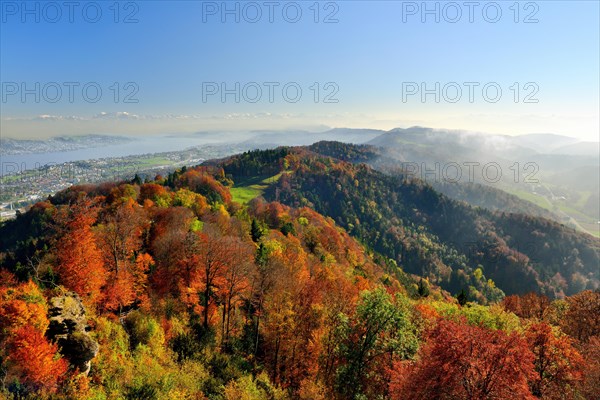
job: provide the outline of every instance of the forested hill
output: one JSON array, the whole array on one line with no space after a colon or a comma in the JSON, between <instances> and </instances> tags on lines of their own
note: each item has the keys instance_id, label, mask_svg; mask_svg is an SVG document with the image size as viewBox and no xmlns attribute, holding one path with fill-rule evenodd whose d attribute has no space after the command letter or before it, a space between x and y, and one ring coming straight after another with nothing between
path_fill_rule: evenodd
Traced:
<instances>
[{"instance_id":1,"label":"forested hill","mask_svg":"<svg viewBox=\"0 0 600 400\"><path fill-rule=\"evenodd\" d=\"M74 398L177 399L187 398L232 399L294 399L301 390L306 398L352 398L361 393L373 397L387 392L387 372L375 379L371 374L388 369L393 361L413 357L419 344L407 301L424 296L454 303L449 295L423 281L418 282L381 257L375 257L331 220L306 207L295 208L257 200L247 207L231 200L230 181L219 168L183 168L165 178L75 186L60 192L0 226L0 398L70 399ZM373 342L359 343L362 332L373 329Z\"/></svg>"},{"instance_id":2,"label":"forested hill","mask_svg":"<svg viewBox=\"0 0 600 400\"><path fill-rule=\"evenodd\" d=\"M520 214L494 212L451 200L421 181L383 174L362 163L354 164L340 160L367 161L377 156L377 149L369 146L360 146L324 142L305 148L284 148L246 153L220 162L226 172L234 181L246 179L250 176L272 176L284 172L277 181L269 185L264 194L268 200L277 200L290 206L308 206L331 218L371 249L393 260L406 271L423 276L455 294L464 289L470 298L483 302L498 299L503 291L508 294L536 291L557 298L587 289L597 289L600 283L600 240L548 220Z\"/></svg>"},{"instance_id":3,"label":"forested hill","mask_svg":"<svg viewBox=\"0 0 600 400\"><path fill-rule=\"evenodd\" d=\"M435 179L428 182L438 191L455 200L464 201L473 206L482 207L494 211L502 211L512 213L518 213L547 218L560 222L560 218L552 212L537 205L500 189L478 183L462 182L447 182ZM390 149L383 149L370 145L355 145L338 142L322 141L309 146L310 150L317 153L353 163L365 163L372 166L378 170L392 175L406 173L406 164L389 156ZM419 171L413 171L414 175L419 176Z\"/></svg>"},{"instance_id":4,"label":"forested hill","mask_svg":"<svg viewBox=\"0 0 600 400\"><path fill-rule=\"evenodd\" d=\"M593 399L600 397L600 291L586 291L555 301L538 294L502 297L502 291L486 278L492 276L506 286L519 282L550 291L576 290L575 280L558 279L545 263L524 259L527 250L541 245L540 258L557 257L561 275L581 275L589 287L597 284L597 276L589 273L590 263L598 260L597 242L544 220L485 212L450 200L426 185L384 175L363 164L350 164L297 147L251 152L203 166L179 169L168 176L72 187L36 204L14 220L0 223L0 398L57 400L78 399L342 400L375 399L405 400L422 399ZM363 151L347 152L348 159L361 160ZM534 245L517 252L519 242L531 240ZM298 206L265 201L260 194ZM457 292L453 298L434 282ZM418 272L430 278L418 278L402 270ZM376 251L368 250L353 235Z\"/></svg>"}]
</instances>

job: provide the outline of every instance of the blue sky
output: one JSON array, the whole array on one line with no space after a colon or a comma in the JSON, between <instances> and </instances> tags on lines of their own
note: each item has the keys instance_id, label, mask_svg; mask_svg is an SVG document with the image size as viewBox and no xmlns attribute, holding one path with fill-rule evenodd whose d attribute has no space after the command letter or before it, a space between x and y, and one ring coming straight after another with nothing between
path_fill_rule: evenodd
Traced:
<instances>
[{"instance_id":1,"label":"blue sky","mask_svg":"<svg viewBox=\"0 0 600 400\"><path fill-rule=\"evenodd\" d=\"M223 2L163 1L117 2L81 2L73 11L73 23L63 2L1 2L0 67L2 86L2 136L23 137L92 133L165 133L215 130L272 129L339 127L369 127L387 129L417 125L510 134L549 132L565 134L587 140L599 140L599 9L598 1L477 2L471 11L463 2L340 1L336 2L273 2L273 19L270 23L268 2L227 2L227 7L240 12L222 16ZM224 85L232 90L238 82L240 101L235 103L235 95L206 94L206 90ZM83 85L103 90L97 103L83 97ZM287 101L281 88L288 83L289 100L298 86L303 91L297 102ZM75 82L72 103L68 99L68 82ZM469 88L463 82L473 82L473 100L468 101ZM256 97L256 84L263 92L257 103L248 102ZM454 102L457 85L463 93L459 101ZM269 102L268 81L273 89L273 101ZM254 24L257 6L263 15ZM424 88L437 92L430 94L420 97ZM22 98L22 88L34 91ZM127 94L138 103L125 102ZM94 24L97 9L103 13ZM126 16L138 22L124 23ZM424 6L435 13L423 14ZM59 98L54 86L62 87Z\"/></svg>"}]
</instances>

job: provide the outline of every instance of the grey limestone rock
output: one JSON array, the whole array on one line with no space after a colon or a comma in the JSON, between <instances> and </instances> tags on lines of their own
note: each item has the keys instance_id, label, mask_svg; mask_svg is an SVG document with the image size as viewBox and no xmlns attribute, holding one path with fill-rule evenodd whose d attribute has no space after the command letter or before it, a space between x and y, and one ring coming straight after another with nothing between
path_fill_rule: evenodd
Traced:
<instances>
[{"instance_id":1,"label":"grey limestone rock","mask_svg":"<svg viewBox=\"0 0 600 400\"><path fill-rule=\"evenodd\" d=\"M46 335L51 339L57 342L60 348L60 353L70 362L72 366L78 368L81 373L86 374L90 371L91 361L97 354L99 350L99 345L89 334L85 309L81 300L77 294L72 292L68 292L63 295L50 298L49 305L48 315L50 323Z\"/></svg>"}]
</instances>

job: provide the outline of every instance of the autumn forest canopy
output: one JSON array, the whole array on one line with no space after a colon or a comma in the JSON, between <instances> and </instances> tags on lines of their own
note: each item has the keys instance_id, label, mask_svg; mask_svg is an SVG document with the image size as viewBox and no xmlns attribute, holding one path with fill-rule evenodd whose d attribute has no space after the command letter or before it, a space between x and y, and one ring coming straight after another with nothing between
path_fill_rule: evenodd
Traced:
<instances>
[{"instance_id":1,"label":"autumn forest canopy","mask_svg":"<svg viewBox=\"0 0 600 400\"><path fill-rule=\"evenodd\" d=\"M54 195L0 226L0 397L60 399L600 399L600 240L542 217L489 210L450 199L426 183L395 170L373 147L322 141L312 146L257 150L154 177L136 177L130 181L74 186Z\"/></svg>"}]
</instances>

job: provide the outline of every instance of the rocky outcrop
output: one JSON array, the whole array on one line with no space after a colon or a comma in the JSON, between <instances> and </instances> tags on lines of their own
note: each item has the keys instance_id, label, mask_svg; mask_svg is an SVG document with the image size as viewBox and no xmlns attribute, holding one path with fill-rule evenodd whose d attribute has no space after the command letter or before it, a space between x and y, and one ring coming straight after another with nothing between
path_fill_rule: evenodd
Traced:
<instances>
[{"instance_id":1,"label":"rocky outcrop","mask_svg":"<svg viewBox=\"0 0 600 400\"><path fill-rule=\"evenodd\" d=\"M89 334L85 309L78 295L72 292L68 292L63 295L51 298L49 302L49 308L48 315L50 323L48 328L47 335L49 338L57 342L60 348L60 353L70 362L73 367L78 368L81 373L86 374L90 371L91 361L96 355L99 349L99 345Z\"/></svg>"}]
</instances>

